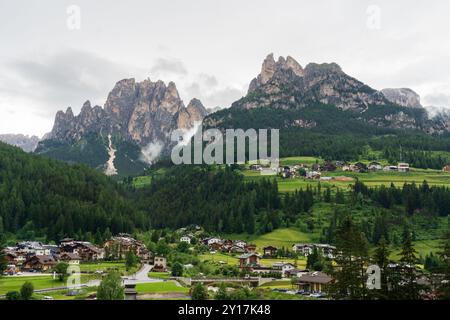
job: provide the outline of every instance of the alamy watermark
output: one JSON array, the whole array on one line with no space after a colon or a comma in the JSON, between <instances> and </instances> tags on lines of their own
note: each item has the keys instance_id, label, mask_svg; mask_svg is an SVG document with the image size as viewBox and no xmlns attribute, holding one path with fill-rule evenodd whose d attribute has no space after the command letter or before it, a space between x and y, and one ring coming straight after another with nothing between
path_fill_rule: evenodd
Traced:
<instances>
[{"instance_id":1,"label":"alamy watermark","mask_svg":"<svg viewBox=\"0 0 450 320\"><path fill-rule=\"evenodd\" d=\"M71 5L67 7L66 12L67 16L66 25L67 27L70 31L79 30L81 29L81 8L77 5Z\"/></svg>"},{"instance_id":2,"label":"alamy watermark","mask_svg":"<svg viewBox=\"0 0 450 320\"><path fill-rule=\"evenodd\" d=\"M376 5L369 5L366 11L367 16L366 25L368 29L373 30L381 30L381 10L380 6Z\"/></svg>"},{"instance_id":3,"label":"alamy watermark","mask_svg":"<svg viewBox=\"0 0 450 320\"><path fill-rule=\"evenodd\" d=\"M184 164L227 164L227 165L248 163L250 164L262 164L261 175L276 175L279 167L279 129L259 129L258 131L254 129L249 129L245 131L242 129L225 129L225 137L223 132L217 129L209 129L203 132L201 125L192 138L184 141L185 130L175 130L171 136L171 141L177 143L172 150L171 155L172 162L177 165ZM269 156L268 143L269 135L270 137L270 154Z\"/></svg>"}]
</instances>

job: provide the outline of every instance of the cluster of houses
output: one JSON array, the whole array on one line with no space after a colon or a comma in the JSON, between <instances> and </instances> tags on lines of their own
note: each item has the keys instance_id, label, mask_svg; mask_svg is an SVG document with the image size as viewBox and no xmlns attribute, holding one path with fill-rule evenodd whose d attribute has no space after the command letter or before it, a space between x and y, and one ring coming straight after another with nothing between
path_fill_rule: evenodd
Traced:
<instances>
[{"instance_id":1,"label":"cluster of houses","mask_svg":"<svg viewBox=\"0 0 450 320\"><path fill-rule=\"evenodd\" d=\"M292 247L292 251L293 251L306 257L313 253L315 249L316 251L324 257L331 259L335 258L336 247L328 244L314 244L300 243L298 244L294 244Z\"/></svg>"},{"instance_id":2,"label":"cluster of houses","mask_svg":"<svg viewBox=\"0 0 450 320\"><path fill-rule=\"evenodd\" d=\"M343 171L353 172L360 173L375 171L396 172L410 172L410 165L407 163L401 162L396 165L392 165L384 166L380 163L375 161L373 161L368 164L362 163L363 162L358 162L354 164L350 164L345 162L337 162L337 167Z\"/></svg>"},{"instance_id":3,"label":"cluster of houses","mask_svg":"<svg viewBox=\"0 0 450 320\"><path fill-rule=\"evenodd\" d=\"M364 173L374 171L397 172L410 172L410 164L401 162L396 165L383 166L381 163L374 161L368 164L361 162L351 164L347 162L340 161L330 162L332 161L321 164L316 163L310 166L303 164L298 164L290 166L283 166L278 168L278 175L284 178L298 178L302 177L307 179L316 180L331 180L343 178L348 178L346 177L322 177L322 173L327 172L342 171L347 172ZM249 169L256 171L262 170L262 165L252 165ZM443 168L444 171L450 171L450 166Z\"/></svg>"},{"instance_id":4,"label":"cluster of houses","mask_svg":"<svg viewBox=\"0 0 450 320\"><path fill-rule=\"evenodd\" d=\"M234 254L248 253L252 253L256 251L256 245L240 240L236 240L222 239L218 237L202 238L201 243L208 247L211 252L219 251Z\"/></svg>"},{"instance_id":5,"label":"cluster of houses","mask_svg":"<svg viewBox=\"0 0 450 320\"><path fill-rule=\"evenodd\" d=\"M64 238L59 246L55 245L44 244L40 242L32 241L19 242L15 247L6 247L4 250L8 265L7 273L12 274L22 271L34 271L45 272L50 270L59 262L66 262L75 265L80 263L80 261L91 261L104 258L104 251L87 242L75 241Z\"/></svg>"},{"instance_id":6,"label":"cluster of houses","mask_svg":"<svg viewBox=\"0 0 450 320\"><path fill-rule=\"evenodd\" d=\"M272 246L268 246L263 248L264 255L262 256L256 252L248 252L239 256L239 265L240 269L259 274L272 273L281 273L282 277L293 277L298 278L302 275L309 272L306 270L297 269L295 265L291 263L277 262L273 263L272 266L264 266L260 264L262 257L276 257L278 248ZM306 257L311 254L316 250L320 254L325 257L332 259L334 256L336 248L333 246L326 244L294 244L291 250Z\"/></svg>"},{"instance_id":7,"label":"cluster of houses","mask_svg":"<svg viewBox=\"0 0 450 320\"><path fill-rule=\"evenodd\" d=\"M238 256L239 262L239 268L250 273L262 275L267 274L279 274L284 278L294 278L301 279L302 283L299 282L299 287L309 292L317 291L319 292L332 281L331 277L321 272L310 272L304 269L298 269L297 266L289 262L278 261L269 266L261 264L261 259L266 258L274 258L278 256L279 249L271 245L262 248L262 254L258 253L256 245L240 240L236 240L222 239L218 237L208 237L200 240L210 251L214 253L218 251L233 254L241 254ZM298 254L306 257L311 254L316 250L320 254L330 259L334 258L336 247L326 244L312 244L301 243L293 245L292 251ZM191 235L185 235L180 238L180 242L185 242L190 243L191 239Z\"/></svg>"},{"instance_id":8,"label":"cluster of houses","mask_svg":"<svg viewBox=\"0 0 450 320\"><path fill-rule=\"evenodd\" d=\"M152 253L146 248L145 244L133 238L127 234L120 234L107 240L101 248L96 246L89 242L79 241L69 238L62 239L59 245L51 245L33 241L20 242L13 247L5 247L4 252L8 263L7 274L15 274L21 271L36 272L47 272L54 268L57 263L61 262L65 262L71 265L78 265L82 262L92 262L106 259L111 260L118 260L125 259L127 252L132 251L141 261L153 263L155 271L167 271L167 265L165 257L153 257Z\"/></svg>"}]
</instances>

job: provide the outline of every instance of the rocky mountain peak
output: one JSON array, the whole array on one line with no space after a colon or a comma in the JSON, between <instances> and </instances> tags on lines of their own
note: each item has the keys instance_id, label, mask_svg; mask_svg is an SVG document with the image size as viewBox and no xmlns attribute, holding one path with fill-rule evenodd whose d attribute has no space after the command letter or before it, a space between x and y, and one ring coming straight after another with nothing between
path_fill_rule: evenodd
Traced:
<instances>
[{"instance_id":1,"label":"rocky mountain peak","mask_svg":"<svg viewBox=\"0 0 450 320\"><path fill-rule=\"evenodd\" d=\"M303 76L303 69L299 63L289 55L287 58L280 56L276 63L275 61L273 53L272 53L267 56L263 62L260 74L251 82L249 89L249 93L256 91L260 87L264 85L270 81L276 74L283 75L289 70L299 77Z\"/></svg>"},{"instance_id":2,"label":"rocky mountain peak","mask_svg":"<svg viewBox=\"0 0 450 320\"><path fill-rule=\"evenodd\" d=\"M204 117L208 115L208 112L200 100L196 98L193 98L189 103L187 107L187 111L194 119L194 121L201 121Z\"/></svg>"},{"instance_id":3,"label":"rocky mountain peak","mask_svg":"<svg viewBox=\"0 0 450 320\"><path fill-rule=\"evenodd\" d=\"M389 88L381 90L381 91L386 98L391 102L404 107L413 108L423 108L420 101L420 96L415 92L411 89L407 88Z\"/></svg>"},{"instance_id":4,"label":"rocky mountain peak","mask_svg":"<svg viewBox=\"0 0 450 320\"><path fill-rule=\"evenodd\" d=\"M92 107L89 100L84 103L78 116L74 116L70 107L66 112L58 111L52 132L46 138L67 142L80 140L88 133L96 133L104 136L111 134L119 136L125 140L131 141L143 146L155 141L166 142L172 131L179 128L190 129L207 115L206 109L198 99L193 99L186 108L181 99L175 84L171 81L167 85L162 81L151 82L150 78L138 83L134 78L119 80L111 91L103 108L99 106Z\"/></svg>"},{"instance_id":5,"label":"rocky mountain peak","mask_svg":"<svg viewBox=\"0 0 450 320\"><path fill-rule=\"evenodd\" d=\"M261 72L250 84L247 96L233 105L248 109L269 106L282 109L289 108L303 107L307 105L317 103L333 105L344 110L352 109L363 112L370 105L384 105L389 102L381 93L344 73L341 67L335 63L325 63L321 64L311 63L304 68L293 58L289 56L287 58L281 57L275 62L273 54L269 54L263 62Z\"/></svg>"},{"instance_id":6,"label":"rocky mountain peak","mask_svg":"<svg viewBox=\"0 0 450 320\"><path fill-rule=\"evenodd\" d=\"M87 100L83 105L81 109L80 115L90 115L92 112L92 108L91 104L89 100Z\"/></svg>"},{"instance_id":7,"label":"rocky mountain peak","mask_svg":"<svg viewBox=\"0 0 450 320\"><path fill-rule=\"evenodd\" d=\"M305 68L305 72L309 74L313 74L313 73L317 74L320 73L324 74L331 73L343 73L342 68L336 63L324 63L320 64L316 63L309 63Z\"/></svg>"},{"instance_id":8,"label":"rocky mountain peak","mask_svg":"<svg viewBox=\"0 0 450 320\"><path fill-rule=\"evenodd\" d=\"M74 114L72 109L73 108L69 107L67 108L65 113L61 111L61 116L62 116L67 119L69 120L73 118L74 118Z\"/></svg>"}]
</instances>

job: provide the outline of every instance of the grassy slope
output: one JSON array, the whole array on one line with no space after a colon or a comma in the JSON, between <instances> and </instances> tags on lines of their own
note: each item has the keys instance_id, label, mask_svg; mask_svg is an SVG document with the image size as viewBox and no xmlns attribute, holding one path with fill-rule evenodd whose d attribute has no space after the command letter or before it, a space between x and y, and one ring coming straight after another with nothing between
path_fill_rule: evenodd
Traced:
<instances>
[{"instance_id":1,"label":"grassy slope","mask_svg":"<svg viewBox=\"0 0 450 320\"><path fill-rule=\"evenodd\" d=\"M256 244L259 249L261 249L266 246L271 245L279 248L283 247L287 248L291 248L293 244L301 242L313 242L317 241L318 235L313 233L306 233L302 232L295 228L286 228L282 229L278 229L266 234L262 235L235 234L226 236L232 239L239 239L247 241Z\"/></svg>"},{"instance_id":2,"label":"grassy slope","mask_svg":"<svg viewBox=\"0 0 450 320\"><path fill-rule=\"evenodd\" d=\"M19 291L22 285L27 281L31 282L33 285L35 290L52 288L61 287L66 285L66 281L53 280L53 277L49 275L49 276L12 277L4 277L0 278L0 294L5 294L10 291ZM84 283L88 281L94 277L83 275L81 277L81 282Z\"/></svg>"}]
</instances>

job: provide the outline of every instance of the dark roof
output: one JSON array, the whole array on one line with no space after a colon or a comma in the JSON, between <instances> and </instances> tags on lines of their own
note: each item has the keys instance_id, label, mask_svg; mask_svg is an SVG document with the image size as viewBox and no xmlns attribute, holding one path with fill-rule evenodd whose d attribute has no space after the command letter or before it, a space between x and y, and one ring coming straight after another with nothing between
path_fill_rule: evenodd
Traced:
<instances>
[{"instance_id":1,"label":"dark roof","mask_svg":"<svg viewBox=\"0 0 450 320\"><path fill-rule=\"evenodd\" d=\"M82 258L77 255L78 254L72 253L65 253L61 254L60 258L63 260L79 260Z\"/></svg>"},{"instance_id":2,"label":"dark roof","mask_svg":"<svg viewBox=\"0 0 450 320\"><path fill-rule=\"evenodd\" d=\"M266 246L268 247L264 247L263 250L267 250L265 249L270 250L277 250L277 248L273 246Z\"/></svg>"},{"instance_id":3,"label":"dark roof","mask_svg":"<svg viewBox=\"0 0 450 320\"><path fill-rule=\"evenodd\" d=\"M311 272L301 276L298 281L300 283L314 283L327 284L334 280L333 279L333 278L327 274L326 274L322 272Z\"/></svg>"},{"instance_id":4,"label":"dark roof","mask_svg":"<svg viewBox=\"0 0 450 320\"><path fill-rule=\"evenodd\" d=\"M286 271L289 273L296 273L307 272L310 270L304 269L293 269Z\"/></svg>"},{"instance_id":5,"label":"dark roof","mask_svg":"<svg viewBox=\"0 0 450 320\"><path fill-rule=\"evenodd\" d=\"M52 256L46 255L36 256L36 255L31 257L26 261L30 261L35 260L40 263L43 264L55 264L56 262Z\"/></svg>"}]
</instances>

